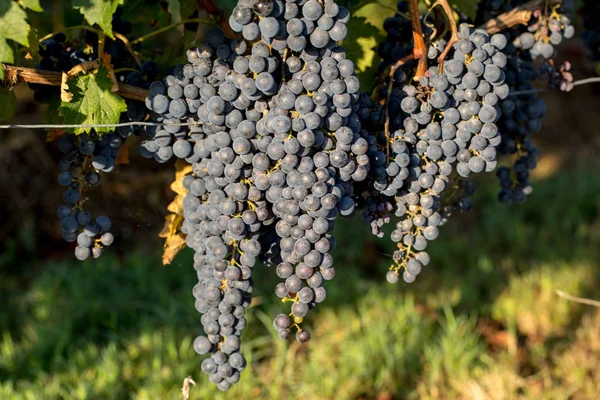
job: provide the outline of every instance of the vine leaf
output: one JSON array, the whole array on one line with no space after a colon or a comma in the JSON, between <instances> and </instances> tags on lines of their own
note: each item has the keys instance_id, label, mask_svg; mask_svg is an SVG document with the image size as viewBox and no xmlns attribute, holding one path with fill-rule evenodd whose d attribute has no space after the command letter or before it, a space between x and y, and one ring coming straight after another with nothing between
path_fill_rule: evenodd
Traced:
<instances>
[{"instance_id":1,"label":"vine leaf","mask_svg":"<svg viewBox=\"0 0 600 400\"><path fill-rule=\"evenodd\" d=\"M366 22L379 29L383 35L385 31L383 27L384 23L387 18L392 17L396 14L396 1L391 1L381 1L374 3L361 4L353 13L353 18L360 17L366 18ZM351 32L350 28L348 32Z\"/></svg>"},{"instance_id":2,"label":"vine leaf","mask_svg":"<svg viewBox=\"0 0 600 400\"><path fill-rule=\"evenodd\" d=\"M91 25L98 24L103 31L111 38L114 38L112 30L112 17L118 6L123 4L125 0L72 0L73 7L79 10Z\"/></svg>"},{"instance_id":3,"label":"vine leaf","mask_svg":"<svg viewBox=\"0 0 600 400\"><path fill-rule=\"evenodd\" d=\"M7 4L3 1L4 5L0 5L0 37L14 41L24 46L29 47L29 38L28 38L30 27L27 21L27 14L16 2L12 1Z\"/></svg>"},{"instance_id":4,"label":"vine leaf","mask_svg":"<svg viewBox=\"0 0 600 400\"><path fill-rule=\"evenodd\" d=\"M114 124L119 122L120 114L126 111L127 108L125 100L112 92L113 82L110 77L109 69L101 66L96 73L75 76L68 81L68 88L73 97L72 101L68 102L63 102L59 108L59 112L64 118L65 124L89 124L93 125L104 124ZM91 128L73 128L74 134L88 133L93 129ZM99 128L93 128L97 132L109 132L115 128Z\"/></svg>"},{"instance_id":5,"label":"vine leaf","mask_svg":"<svg viewBox=\"0 0 600 400\"><path fill-rule=\"evenodd\" d=\"M40 4L39 0L18 0L22 7L26 9L30 9L33 11L38 12L42 12L43 10Z\"/></svg>"},{"instance_id":6,"label":"vine leaf","mask_svg":"<svg viewBox=\"0 0 600 400\"><path fill-rule=\"evenodd\" d=\"M17 99L13 91L6 88L0 86L0 99L2 99L2 107L0 107L0 121L9 121L15 114L18 106Z\"/></svg>"},{"instance_id":7,"label":"vine leaf","mask_svg":"<svg viewBox=\"0 0 600 400\"><path fill-rule=\"evenodd\" d=\"M176 255L186 246L186 236L182 233L180 229L183 222L183 200L188 191L183 186L183 179L192 172L192 168L190 164L180 161L176 162L176 170L175 179L170 187L177 195L167 208L171 213L165 217L165 224L158 236L165 239L164 249L162 259L163 265L167 265L171 263Z\"/></svg>"},{"instance_id":8,"label":"vine leaf","mask_svg":"<svg viewBox=\"0 0 600 400\"><path fill-rule=\"evenodd\" d=\"M29 35L30 27L27 21L27 13L20 7L16 1L7 1L5 0L0 2L0 63L4 62L9 63L14 62L14 52L7 40L14 41L26 47L29 47ZM0 68L0 79L4 78L4 70Z\"/></svg>"},{"instance_id":9,"label":"vine leaf","mask_svg":"<svg viewBox=\"0 0 600 400\"><path fill-rule=\"evenodd\" d=\"M33 60L33 59L38 53L39 48L38 39L39 41L38 30L35 28L31 28L29 34L29 40L30 46L28 50L28 53L24 56L28 60Z\"/></svg>"},{"instance_id":10,"label":"vine leaf","mask_svg":"<svg viewBox=\"0 0 600 400\"><path fill-rule=\"evenodd\" d=\"M13 63L14 61L14 54L13 50L9 44L4 38L0 36L0 62ZM0 80L4 78L4 69L0 67Z\"/></svg>"},{"instance_id":11,"label":"vine leaf","mask_svg":"<svg viewBox=\"0 0 600 400\"><path fill-rule=\"evenodd\" d=\"M478 7L481 0L449 0L454 9L458 9L469 18L472 20L476 19Z\"/></svg>"},{"instance_id":12,"label":"vine leaf","mask_svg":"<svg viewBox=\"0 0 600 400\"><path fill-rule=\"evenodd\" d=\"M354 61L356 66L356 72L363 86L371 85L374 80L375 68L375 64L378 59L376 52L377 44L383 41L383 37L378 29L367 21L365 17L358 17L354 16L348 24L348 35L344 43L347 49L348 57ZM361 88L366 91L371 91L370 86Z\"/></svg>"}]
</instances>

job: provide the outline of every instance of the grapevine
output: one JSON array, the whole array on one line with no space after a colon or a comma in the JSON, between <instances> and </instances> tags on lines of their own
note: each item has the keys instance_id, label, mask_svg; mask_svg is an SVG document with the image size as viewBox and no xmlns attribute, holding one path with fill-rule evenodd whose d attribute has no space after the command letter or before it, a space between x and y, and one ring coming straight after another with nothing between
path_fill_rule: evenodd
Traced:
<instances>
[{"instance_id":1,"label":"grapevine","mask_svg":"<svg viewBox=\"0 0 600 400\"><path fill-rule=\"evenodd\" d=\"M136 38L122 7L117 7L109 24L84 13L89 23L46 34L41 39L7 34L0 26L0 44L22 45L31 61L29 66L12 65L20 61L13 53L1 55L4 94L20 82L28 82L36 101L48 103L57 117L44 126L62 129L55 144L64 157L58 163L58 184L66 188L57 212L64 240L73 244L76 259L98 258L110 245L117 243L110 218L87 210L84 203L105 174L115 171L123 161L122 148L138 136L140 156L163 164L177 160L176 199L169 207L164 260L171 260L184 245L192 249L197 281L191 290L203 331L193 341L194 350L205 357L198 367L221 391L238 382L247 364L241 339L255 288L254 269L269 265L280 280L273 289L281 304L281 314L270 316L278 337L306 343L312 338L304 318L327 297L326 285L339 271L331 254L336 244L333 234L337 218L361 214L375 236L383 239L386 225L391 225L389 237L396 246L385 280L410 283L432 266L428 249L454 213L470 211L478 173L497 176L500 203L522 203L533 190L529 177L540 155L532 137L541 130L546 109L541 90L573 90L576 85L569 60L560 60L559 44L576 36L573 20L577 13L570 1L480 1L476 12L468 15L447 0L427 3L426 13L417 0L401 1L382 27L387 35L374 51L378 58L373 82L360 81L361 68L346 48L353 18L349 9L333 0L240 0L224 14L210 2L201 2L212 19L187 18ZM192 23L218 26L196 32L204 41L189 40L184 63L166 66L146 57L144 47L156 37ZM591 16L599 9L588 1L582 8L585 44L589 45L592 59L598 60L598 24ZM12 0L11 6L23 11L21 4Z\"/></svg>"}]
</instances>

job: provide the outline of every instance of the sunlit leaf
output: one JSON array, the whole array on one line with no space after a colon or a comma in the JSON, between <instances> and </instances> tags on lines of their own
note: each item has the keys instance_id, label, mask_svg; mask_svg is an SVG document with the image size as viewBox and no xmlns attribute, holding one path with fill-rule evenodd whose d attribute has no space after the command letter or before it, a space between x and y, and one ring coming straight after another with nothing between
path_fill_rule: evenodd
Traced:
<instances>
[{"instance_id":1,"label":"sunlit leaf","mask_svg":"<svg viewBox=\"0 0 600 400\"><path fill-rule=\"evenodd\" d=\"M65 123L70 124L114 124L119 122L120 114L126 111L127 107L125 102L122 98L111 91L113 83L106 68L100 67L96 73L76 76L69 80L68 85L69 90L73 97L72 101L68 102L63 102L59 109L60 113L64 118ZM78 134L90 132L92 128L74 128L74 133ZM98 132L110 132L114 128L94 128Z\"/></svg>"},{"instance_id":2,"label":"sunlit leaf","mask_svg":"<svg viewBox=\"0 0 600 400\"><path fill-rule=\"evenodd\" d=\"M357 69L357 75L361 81L361 89L365 91L370 91L374 76L375 70L379 60L376 51L376 47L383 39L380 30L368 22L366 18L354 16L350 21L348 25L349 36L344 40L343 44L346 48L349 58L354 61Z\"/></svg>"}]
</instances>

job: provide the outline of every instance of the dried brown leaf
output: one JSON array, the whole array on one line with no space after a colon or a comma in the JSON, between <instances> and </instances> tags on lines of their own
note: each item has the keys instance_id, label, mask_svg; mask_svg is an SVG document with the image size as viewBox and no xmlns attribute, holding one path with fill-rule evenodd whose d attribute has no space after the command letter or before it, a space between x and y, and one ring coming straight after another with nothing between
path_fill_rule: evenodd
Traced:
<instances>
[{"instance_id":1,"label":"dried brown leaf","mask_svg":"<svg viewBox=\"0 0 600 400\"><path fill-rule=\"evenodd\" d=\"M186 236L182 233L180 229L183 222L183 200L187 192L183 185L183 179L193 171L191 165L178 159L176 166L175 180L169 187L177 194L167 208L171 213L165 217L165 224L158 236L165 239L162 261L164 265L170 264L179 251L185 247L185 243Z\"/></svg>"}]
</instances>

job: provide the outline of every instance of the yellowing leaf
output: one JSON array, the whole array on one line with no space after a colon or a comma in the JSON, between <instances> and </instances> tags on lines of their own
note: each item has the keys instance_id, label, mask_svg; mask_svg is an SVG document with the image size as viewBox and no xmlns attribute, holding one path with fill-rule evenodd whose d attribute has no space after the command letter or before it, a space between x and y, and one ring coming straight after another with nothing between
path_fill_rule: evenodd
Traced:
<instances>
[{"instance_id":1,"label":"yellowing leaf","mask_svg":"<svg viewBox=\"0 0 600 400\"><path fill-rule=\"evenodd\" d=\"M192 166L183 160L176 161L176 170L175 179L170 187L177 195L167 208L172 213L165 217L165 223L163 228L158 237L165 238L164 249L162 259L164 265L170 264L178 252L185 247L185 240L186 236L182 233L180 229L183 222L183 200L187 192L183 185L183 179L192 172Z\"/></svg>"},{"instance_id":2,"label":"yellowing leaf","mask_svg":"<svg viewBox=\"0 0 600 400\"><path fill-rule=\"evenodd\" d=\"M179 251L181 251L186 245L185 235L178 231L183 221L183 217L175 214L170 214L165 219L165 224L162 231L159 233L159 237L167 239L165 241L162 259L163 266L171 263Z\"/></svg>"},{"instance_id":3,"label":"yellowing leaf","mask_svg":"<svg viewBox=\"0 0 600 400\"><path fill-rule=\"evenodd\" d=\"M112 17L118 6L124 3L124 0L72 0L72 5L81 12L90 25L98 24L100 27L109 37L114 38L112 30Z\"/></svg>"},{"instance_id":4,"label":"yellowing leaf","mask_svg":"<svg viewBox=\"0 0 600 400\"><path fill-rule=\"evenodd\" d=\"M171 184L170 189L179 195L184 195L188 192L183 186L183 181L184 177L192 172L192 166L188 163L183 160L177 160L176 165L176 174L174 182Z\"/></svg>"},{"instance_id":5,"label":"yellowing leaf","mask_svg":"<svg viewBox=\"0 0 600 400\"><path fill-rule=\"evenodd\" d=\"M95 74L79 75L72 78L68 83L68 88L73 97L72 102L63 102L58 110L64 118L65 124L87 124L91 125L106 124L115 124L119 122L120 114L126 111L127 108L125 100L111 91L113 83L109 76L109 71L101 66ZM98 132L110 132L115 128L97 127L95 128L74 128L73 132L77 134L87 133L94 129Z\"/></svg>"}]
</instances>

